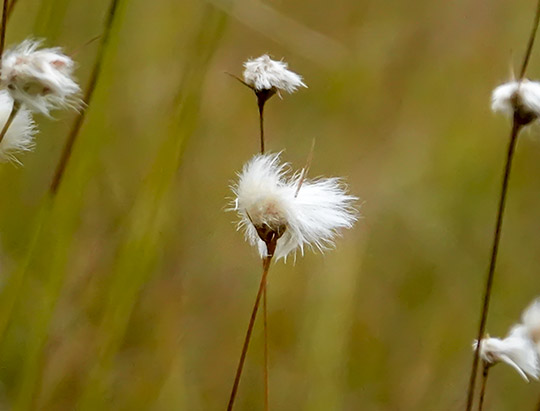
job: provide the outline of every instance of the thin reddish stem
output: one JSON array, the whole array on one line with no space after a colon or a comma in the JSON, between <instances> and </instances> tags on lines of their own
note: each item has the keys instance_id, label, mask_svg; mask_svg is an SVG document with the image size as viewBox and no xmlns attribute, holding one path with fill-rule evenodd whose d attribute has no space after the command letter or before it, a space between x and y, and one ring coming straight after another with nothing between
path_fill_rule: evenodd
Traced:
<instances>
[{"instance_id":1,"label":"thin reddish stem","mask_svg":"<svg viewBox=\"0 0 540 411\"><path fill-rule=\"evenodd\" d=\"M487 363L484 363L482 377L482 382L479 401L478 411L482 411L483 410L484 400L487 383L489 372L489 371L491 364Z\"/></svg>"},{"instance_id":2,"label":"thin reddish stem","mask_svg":"<svg viewBox=\"0 0 540 411\"><path fill-rule=\"evenodd\" d=\"M266 282L264 286L263 297L263 313L264 335L264 410L267 411L269 410L269 361L268 338L268 334L267 311L267 285Z\"/></svg>"},{"instance_id":3,"label":"thin reddish stem","mask_svg":"<svg viewBox=\"0 0 540 411\"><path fill-rule=\"evenodd\" d=\"M266 285L266 281L273 253L268 253L271 254L263 259L263 271L259 287L254 304L251 314L241 353L238 366L236 372L234 381L227 408L227 411L231 411L233 408L237 393L249 345L261 298Z\"/></svg>"}]
</instances>

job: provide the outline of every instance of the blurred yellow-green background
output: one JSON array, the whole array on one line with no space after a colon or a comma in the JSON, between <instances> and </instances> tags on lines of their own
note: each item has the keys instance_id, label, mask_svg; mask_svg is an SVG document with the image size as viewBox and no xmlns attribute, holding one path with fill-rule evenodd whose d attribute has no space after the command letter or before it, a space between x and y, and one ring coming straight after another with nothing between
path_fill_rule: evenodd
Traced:
<instances>
[{"instance_id":1,"label":"blurred yellow-green background","mask_svg":"<svg viewBox=\"0 0 540 411\"><path fill-rule=\"evenodd\" d=\"M490 245L509 124L489 111L491 89L509 78L522 57L535 8L535 1L471 0L446 1L302 0L120 0L97 88L58 195L50 205L45 195L75 113L57 112L54 120L38 117L40 131L35 152L19 157L25 166L0 165L0 268L4 302L11 277L24 273L0 348L0 410L224 410L260 275L260 260L235 229L236 215L226 210L236 173L258 149L257 107L253 94L224 73L241 74L243 61L264 53L286 60L310 87L269 102L266 107L267 147L297 167L303 166L314 137L317 143L310 175L345 176L351 192L360 197L362 219L339 239L335 250L272 265L269 280L270 374L271 410L463 410ZM540 290L540 130L533 127L521 136L516 154L488 328L489 334L501 337ZM7 30L8 46L31 36L45 39L46 46L60 45L78 61L77 76L85 86L100 42L82 46L102 31L108 0L18 0ZM509 366L499 364L491 373L486 406L489 410L534 409L540 396L538 383L525 384ZM237 410L262 410L262 326L257 322L237 402ZM529 76L540 77L540 49L532 55Z\"/></svg>"}]
</instances>

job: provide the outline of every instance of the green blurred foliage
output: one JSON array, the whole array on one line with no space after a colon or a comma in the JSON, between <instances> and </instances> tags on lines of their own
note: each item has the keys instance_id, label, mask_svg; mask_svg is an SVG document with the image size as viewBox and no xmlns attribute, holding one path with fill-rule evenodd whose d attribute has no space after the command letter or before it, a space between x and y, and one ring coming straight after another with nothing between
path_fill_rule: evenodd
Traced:
<instances>
[{"instance_id":1,"label":"green blurred foliage","mask_svg":"<svg viewBox=\"0 0 540 411\"><path fill-rule=\"evenodd\" d=\"M235 229L235 214L225 212L234 175L259 147L255 96L224 73L241 74L243 60L268 52L303 75L309 88L267 103L267 146L299 168L304 162L314 137L317 141L311 175L345 176L352 192L361 198L362 220L339 240L335 250L272 265L269 278L270 374L272 410L447 410L463 408L495 213L509 124L488 110L491 88L509 78L523 51L533 15L534 1L334 1L123 0L123 10L102 76L61 189L39 239L22 292L0 350L0 409L9 409L26 392L32 392L27 408L45 410L98 409L131 410L217 410L225 407L260 274L260 260ZM516 154L488 328L491 335L503 335L530 300L540 294L540 158L539 129L533 128L522 136ZM24 263L43 208L44 198L74 113L58 112L55 122L39 117L40 134L36 151L23 157L24 167L0 167L0 265L2 285ZM79 61L78 77L84 85L94 62L96 43L80 47L101 31L108 0L19 0L7 32L8 45L32 35L46 38L46 45L61 45ZM540 394L537 384L525 384L511 368L499 364L491 373L486 402L490 410L533 409ZM262 328L258 322L238 397L237 410L262 410ZM538 51L533 52L529 76L540 76ZM41 326L47 332L44 346L35 343ZM29 372L36 382L25 392ZM37 363L27 361L37 346ZM52 308L50 324L43 307Z\"/></svg>"}]
</instances>

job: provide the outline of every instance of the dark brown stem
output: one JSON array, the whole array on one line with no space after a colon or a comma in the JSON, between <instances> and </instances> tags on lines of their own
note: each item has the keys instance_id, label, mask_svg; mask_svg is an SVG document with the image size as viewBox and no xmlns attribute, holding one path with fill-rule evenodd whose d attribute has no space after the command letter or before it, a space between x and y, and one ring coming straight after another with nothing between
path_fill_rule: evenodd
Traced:
<instances>
[{"instance_id":1,"label":"dark brown stem","mask_svg":"<svg viewBox=\"0 0 540 411\"><path fill-rule=\"evenodd\" d=\"M267 312L267 286L266 282L264 286L263 299L263 314L264 336L264 401L264 410L267 411L269 410L269 362L268 339L268 335Z\"/></svg>"},{"instance_id":2,"label":"dark brown stem","mask_svg":"<svg viewBox=\"0 0 540 411\"><path fill-rule=\"evenodd\" d=\"M484 400L487 383L489 372L490 367L491 369L491 364L484 362L482 377L482 382L479 401L478 410L478 411L482 411L483 410Z\"/></svg>"},{"instance_id":3,"label":"dark brown stem","mask_svg":"<svg viewBox=\"0 0 540 411\"><path fill-rule=\"evenodd\" d=\"M253 328L257 314L261 298L266 285L266 281L275 246L275 242L274 240L272 249L268 248L268 256L263 259L263 271L259 287L253 308L251 314L246 335L244 341L240 358L235 377L227 408L227 411L231 411L233 409L234 403L238 389L241 376Z\"/></svg>"},{"instance_id":4,"label":"dark brown stem","mask_svg":"<svg viewBox=\"0 0 540 411\"><path fill-rule=\"evenodd\" d=\"M7 25L8 9L8 0L3 0L2 19L2 24L0 30L0 61L3 54L5 46L5 41Z\"/></svg>"},{"instance_id":5,"label":"dark brown stem","mask_svg":"<svg viewBox=\"0 0 540 411\"><path fill-rule=\"evenodd\" d=\"M54 196L57 192L72 154L73 148L80 130L83 124L87 112L87 108L90 103L100 74L104 56L109 40L111 31L116 13L119 0L112 0L110 6L106 21L103 35L86 91L83 100L86 107L77 117L74 122L64 147L50 186L50 194Z\"/></svg>"},{"instance_id":6,"label":"dark brown stem","mask_svg":"<svg viewBox=\"0 0 540 411\"><path fill-rule=\"evenodd\" d=\"M0 143L2 142L8 130L20 109L21 106L19 102L14 101L9 115L7 120L2 129L0 132Z\"/></svg>"},{"instance_id":7,"label":"dark brown stem","mask_svg":"<svg viewBox=\"0 0 540 411\"><path fill-rule=\"evenodd\" d=\"M540 0L538 0L535 16L531 32L530 34L526 51L520 72L519 80L521 81L524 77L530 58L535 40L536 34L538 27L540 19Z\"/></svg>"},{"instance_id":8,"label":"dark brown stem","mask_svg":"<svg viewBox=\"0 0 540 411\"><path fill-rule=\"evenodd\" d=\"M264 107L265 101L261 101L261 99L259 99L258 103L259 115L260 135L260 146L261 154L264 154L265 150L264 131Z\"/></svg>"},{"instance_id":9,"label":"dark brown stem","mask_svg":"<svg viewBox=\"0 0 540 411\"><path fill-rule=\"evenodd\" d=\"M467 404L466 410L471 411L473 402L476 378L479 360L480 342L484 335L493 283L495 269L497 258L504 212L511 167L518 135L523 124L514 117L507 153L502 182L502 186L500 195L497 215L490 261L483 298L482 308L477 337L478 343L474 352L474 356L471 371L468 389Z\"/></svg>"}]
</instances>

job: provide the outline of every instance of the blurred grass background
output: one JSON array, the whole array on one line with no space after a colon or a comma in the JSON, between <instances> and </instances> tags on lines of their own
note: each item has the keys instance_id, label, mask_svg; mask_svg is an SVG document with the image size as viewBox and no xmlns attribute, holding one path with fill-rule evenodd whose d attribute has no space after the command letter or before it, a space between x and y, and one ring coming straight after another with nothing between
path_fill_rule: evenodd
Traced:
<instances>
[{"instance_id":1,"label":"blurred grass background","mask_svg":"<svg viewBox=\"0 0 540 411\"><path fill-rule=\"evenodd\" d=\"M499 187L509 124L489 111L490 90L510 77L510 69L521 57L533 16L534 1L338 1L170 0L123 0L94 99L48 223L44 227L9 328L0 347L0 409L70 410L75 409L154 410L219 410L225 407L260 274L260 259L235 230L233 213L225 213L229 185L242 165L259 148L255 96L223 72L241 74L243 60L267 52L290 63L290 67L304 76L309 89L267 103L267 146L298 167L303 165L313 137L318 141L310 175L345 176L352 192L361 197L363 219L325 256L309 253L294 264L274 263L269 276L271 408L277 410L450 410L463 408ZM488 331L501 337L532 298L540 294L540 130L533 128L519 142L512 179ZM74 114L59 112L55 121L38 118L41 130L36 151L23 157L24 167L1 165L0 179L0 267L2 285L25 260L48 186ZM7 43L14 44L30 35L47 38L47 45L63 45L68 53L77 50L78 76L85 85L95 57L96 44L79 47L101 32L108 0L19 0L8 28ZM540 395L538 384L525 384L510 368L500 364L491 374L486 403L491 410L533 409ZM262 330L258 323L240 389L237 409L253 410L262 408ZM540 50L534 51L528 75L540 76ZM36 336L41 326L49 331L43 345Z\"/></svg>"}]
</instances>

